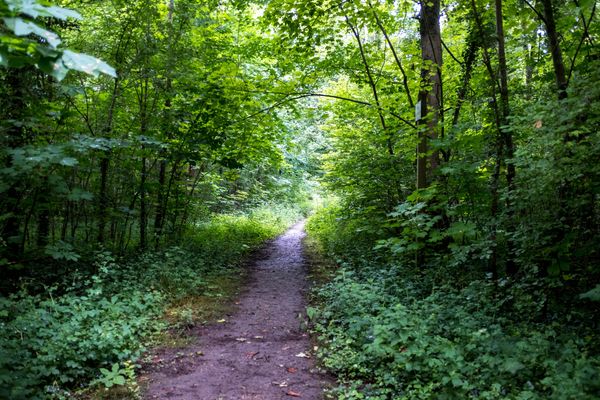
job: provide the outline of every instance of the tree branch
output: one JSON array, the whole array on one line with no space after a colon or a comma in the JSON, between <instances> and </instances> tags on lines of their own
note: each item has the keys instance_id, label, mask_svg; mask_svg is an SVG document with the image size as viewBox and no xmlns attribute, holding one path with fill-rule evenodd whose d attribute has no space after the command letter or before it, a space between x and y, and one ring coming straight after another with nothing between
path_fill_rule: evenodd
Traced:
<instances>
[{"instance_id":1,"label":"tree branch","mask_svg":"<svg viewBox=\"0 0 600 400\"><path fill-rule=\"evenodd\" d=\"M585 39L590 37L589 34L588 27L594 17L596 9L596 2L595 2L592 9L590 17L589 22L586 23L585 17L581 11L582 22L584 27L584 31L579 41L578 46L574 55L571 62L567 79L567 85L568 87L572 75L577 57ZM578 2L579 1L575 0L575 4L579 6Z\"/></svg>"},{"instance_id":2,"label":"tree branch","mask_svg":"<svg viewBox=\"0 0 600 400\"><path fill-rule=\"evenodd\" d=\"M444 48L448 53L451 57L453 59L460 65L462 66L463 64L464 63L457 59L457 58L447 46L443 40L441 40L441 42Z\"/></svg>"},{"instance_id":3,"label":"tree branch","mask_svg":"<svg viewBox=\"0 0 600 400\"><path fill-rule=\"evenodd\" d=\"M411 108L414 108L414 104L408 84L408 81L406 73L398 56L396 51L386 30L372 5L370 0L368 4L375 18L376 22L386 41L391 50L397 65L399 68L403 77L403 83L406 94Z\"/></svg>"},{"instance_id":4,"label":"tree branch","mask_svg":"<svg viewBox=\"0 0 600 400\"><path fill-rule=\"evenodd\" d=\"M531 3L527 0L523 0L526 4L538 17L545 25L547 23L545 18Z\"/></svg>"},{"instance_id":5,"label":"tree branch","mask_svg":"<svg viewBox=\"0 0 600 400\"><path fill-rule=\"evenodd\" d=\"M307 93L299 92L284 92L270 91L248 90L236 90L238 91L242 91L250 93L256 93L282 95L284 98L267 107L264 108L246 117L231 124L232 125L242 122L262 113L270 111L284 104L304 98L313 97L317 97L328 98L345 101L366 106L367 107L378 109L378 112L385 113L390 115L414 129L418 128L411 122L398 114L366 101L341 96L322 93L306 92Z\"/></svg>"},{"instance_id":6,"label":"tree branch","mask_svg":"<svg viewBox=\"0 0 600 400\"><path fill-rule=\"evenodd\" d=\"M387 134L387 125L384 116L382 112L376 85L372 75L368 61L367 61L359 31L350 21L348 15L344 13L344 17L354 36L357 42L362 61L364 66L377 108L378 115L382 126L383 132ZM394 154L393 145L391 141L391 135L389 135L387 139L387 145L389 154L392 155ZM343 12L341 5L339 9Z\"/></svg>"}]
</instances>

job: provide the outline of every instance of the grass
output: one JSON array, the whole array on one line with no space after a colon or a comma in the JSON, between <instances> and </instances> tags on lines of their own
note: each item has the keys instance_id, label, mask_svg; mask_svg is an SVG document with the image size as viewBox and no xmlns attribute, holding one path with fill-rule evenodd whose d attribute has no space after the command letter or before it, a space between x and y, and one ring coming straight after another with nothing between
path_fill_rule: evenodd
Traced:
<instances>
[{"instance_id":1,"label":"grass","mask_svg":"<svg viewBox=\"0 0 600 400\"><path fill-rule=\"evenodd\" d=\"M168 324L169 328L160 336L154 345L158 347L182 348L191 344L195 338L189 334L191 329L195 326L215 323L234 310L235 306L234 301L237 297L245 280L246 272L240 268L236 268L223 274L214 274L206 278L208 290L204 294L187 296L172 304L167 307L164 314L164 319Z\"/></svg>"}]
</instances>

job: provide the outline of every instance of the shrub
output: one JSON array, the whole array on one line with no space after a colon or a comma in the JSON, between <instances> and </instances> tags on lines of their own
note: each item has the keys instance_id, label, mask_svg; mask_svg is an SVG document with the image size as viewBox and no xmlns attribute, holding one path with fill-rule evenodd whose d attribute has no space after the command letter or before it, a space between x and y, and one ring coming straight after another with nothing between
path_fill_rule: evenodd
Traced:
<instances>
[{"instance_id":1,"label":"shrub","mask_svg":"<svg viewBox=\"0 0 600 400\"><path fill-rule=\"evenodd\" d=\"M467 282L452 278L464 272L446 269L446 275L441 279L438 269L420 270L374 257L372 252L366 256L345 257L332 280L315 290L315 303L309 310L313 329L320 343L318 356L324 366L338 376L341 385L333 392L340 399L571 399L595 399L600 397L600 356L597 351L597 334L592 324L585 323L585 316L574 313L541 318L547 312L543 288L538 278L536 285L523 278L518 282L500 281L473 278ZM338 242L333 248L333 257L342 258L335 250L349 246L344 237L337 234L340 221L328 215L317 214L309 223L309 233L320 239L322 234L331 235L321 244Z\"/></svg>"},{"instance_id":2,"label":"shrub","mask_svg":"<svg viewBox=\"0 0 600 400\"><path fill-rule=\"evenodd\" d=\"M162 296L157 292L130 291L108 296L103 292L101 283L97 282L81 296L69 294L56 298L18 294L0 301L1 328L0 333L0 398L15 399L32 399L45 398L55 388L81 383L97 374L99 368L110 366L114 363L137 358L144 349L144 338L158 331L162 325L156 319L161 310Z\"/></svg>"},{"instance_id":3,"label":"shrub","mask_svg":"<svg viewBox=\"0 0 600 400\"><path fill-rule=\"evenodd\" d=\"M95 254L91 269L97 272L91 276L74 270L67 276L69 283L60 288L52 287L44 293L32 295L25 290L7 297L0 297L0 399L45 399L71 388L94 381L98 384L120 384L125 377L134 374L130 363L138 358L153 335L162 331L166 325L160 320L167 306L189 296L205 294L210 276L229 274L250 251L281 232L301 215L296 211L278 207L264 207L244 215L220 215L201 225L188 235L188 242L158 252L144 253L126 260L117 260L110 252L102 251Z\"/></svg>"}]
</instances>

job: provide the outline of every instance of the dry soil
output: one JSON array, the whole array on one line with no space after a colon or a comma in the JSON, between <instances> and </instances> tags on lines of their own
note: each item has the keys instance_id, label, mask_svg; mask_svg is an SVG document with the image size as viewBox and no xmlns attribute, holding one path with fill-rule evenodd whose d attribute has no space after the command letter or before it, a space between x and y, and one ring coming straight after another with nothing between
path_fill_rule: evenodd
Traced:
<instances>
[{"instance_id":1,"label":"dry soil","mask_svg":"<svg viewBox=\"0 0 600 400\"><path fill-rule=\"evenodd\" d=\"M322 390L331 380L315 368L312 345L309 337L303 328L306 303L307 269L302 246L304 224L300 222L263 248L250 267L248 282L236 304L236 311L222 322L196 329L193 334L197 337L194 344L184 349L174 350L165 350L160 354L162 367L154 367L147 376L149 384L144 399L219 400L235 400L322 399Z\"/></svg>"}]
</instances>

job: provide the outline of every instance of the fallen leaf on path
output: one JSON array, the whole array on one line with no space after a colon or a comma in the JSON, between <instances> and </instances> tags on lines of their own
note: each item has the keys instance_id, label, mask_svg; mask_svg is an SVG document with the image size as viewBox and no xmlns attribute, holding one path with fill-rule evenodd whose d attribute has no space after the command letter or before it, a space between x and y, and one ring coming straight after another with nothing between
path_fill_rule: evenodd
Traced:
<instances>
[{"instance_id":1,"label":"fallen leaf on path","mask_svg":"<svg viewBox=\"0 0 600 400\"><path fill-rule=\"evenodd\" d=\"M288 373L295 373L297 372L297 368L291 367L289 367L286 369Z\"/></svg>"},{"instance_id":2,"label":"fallen leaf on path","mask_svg":"<svg viewBox=\"0 0 600 400\"><path fill-rule=\"evenodd\" d=\"M273 384L280 387L287 387L288 385L289 384L285 381L281 381L283 382L272 382L272 384Z\"/></svg>"},{"instance_id":3,"label":"fallen leaf on path","mask_svg":"<svg viewBox=\"0 0 600 400\"><path fill-rule=\"evenodd\" d=\"M291 391L291 390L286 393L288 396L295 397L301 397L301 394L297 392Z\"/></svg>"},{"instance_id":4,"label":"fallen leaf on path","mask_svg":"<svg viewBox=\"0 0 600 400\"><path fill-rule=\"evenodd\" d=\"M254 336L254 339L264 339L264 336Z\"/></svg>"},{"instance_id":5,"label":"fallen leaf on path","mask_svg":"<svg viewBox=\"0 0 600 400\"><path fill-rule=\"evenodd\" d=\"M310 357L310 355L303 352L296 354L296 357L303 358L305 358L309 359Z\"/></svg>"},{"instance_id":6,"label":"fallen leaf on path","mask_svg":"<svg viewBox=\"0 0 600 400\"><path fill-rule=\"evenodd\" d=\"M246 342L248 340L245 338L236 338L236 341L242 342Z\"/></svg>"},{"instance_id":7,"label":"fallen leaf on path","mask_svg":"<svg viewBox=\"0 0 600 400\"><path fill-rule=\"evenodd\" d=\"M258 351L254 352L247 352L246 355L247 358L254 358L257 354L261 353Z\"/></svg>"},{"instance_id":8,"label":"fallen leaf on path","mask_svg":"<svg viewBox=\"0 0 600 400\"><path fill-rule=\"evenodd\" d=\"M222 323L226 322L226 319L222 319L215 321L218 323Z\"/></svg>"}]
</instances>

